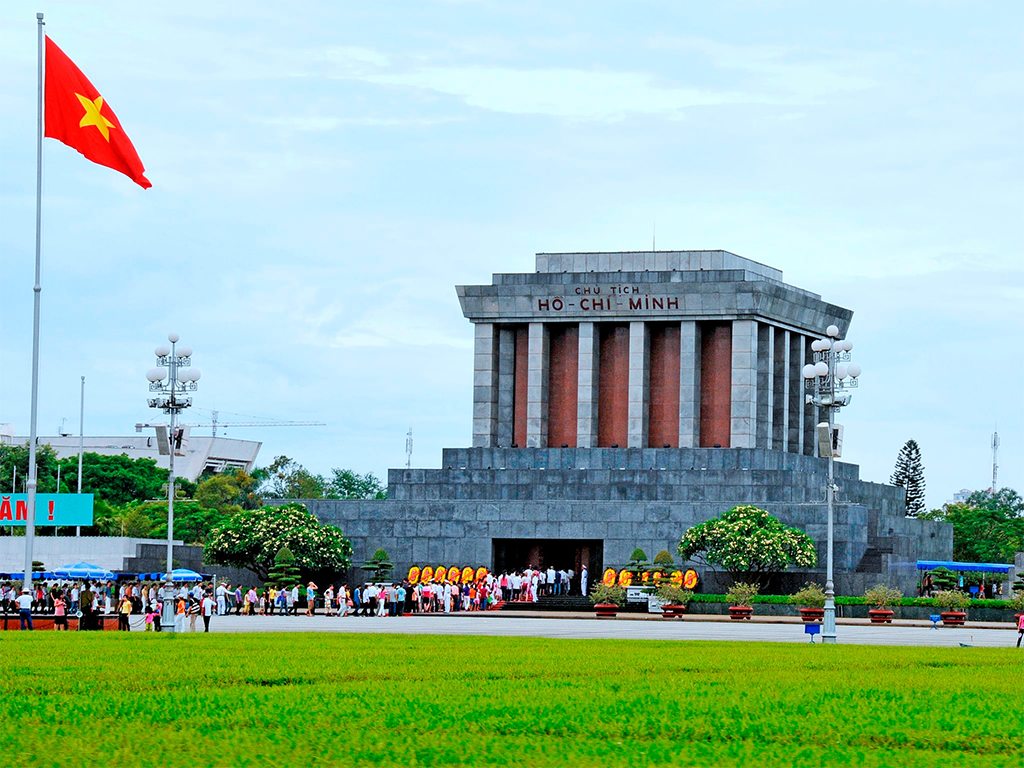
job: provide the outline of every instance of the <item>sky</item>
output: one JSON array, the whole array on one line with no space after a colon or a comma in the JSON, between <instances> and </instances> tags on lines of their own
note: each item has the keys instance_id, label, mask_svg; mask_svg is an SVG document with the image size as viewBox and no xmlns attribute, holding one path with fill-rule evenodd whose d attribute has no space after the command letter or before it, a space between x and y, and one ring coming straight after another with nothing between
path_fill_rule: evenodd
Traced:
<instances>
[{"instance_id":1,"label":"sky","mask_svg":"<svg viewBox=\"0 0 1024 768\"><path fill-rule=\"evenodd\" d=\"M229 428L223 435L262 440L261 465L284 453L317 473L339 466L386 477L386 468L404 466L406 431L414 429L413 466L439 467L441 449L471 444L472 326L461 316L454 285L489 283L493 272L533 272L535 252L644 250L656 228L658 249L724 249L783 270L786 281L855 311L849 337L865 374L851 405L843 411L844 459L861 465L861 478L885 483L906 439L920 443L930 508L991 483L991 433L997 424L1001 439L999 485L1024 490L1023 253L1024 5L1018 2L577 2L173 3L4 3L0 11L0 362L0 420L28 434L34 240L37 10L46 13L46 31L97 87L134 143L154 187L147 190L50 139L44 145L40 435L77 430L80 375L87 378L86 434L133 434L135 422L154 420L144 376L167 332L178 331L203 373L187 422L229 421L319 420L327 427Z\"/></svg>"}]
</instances>

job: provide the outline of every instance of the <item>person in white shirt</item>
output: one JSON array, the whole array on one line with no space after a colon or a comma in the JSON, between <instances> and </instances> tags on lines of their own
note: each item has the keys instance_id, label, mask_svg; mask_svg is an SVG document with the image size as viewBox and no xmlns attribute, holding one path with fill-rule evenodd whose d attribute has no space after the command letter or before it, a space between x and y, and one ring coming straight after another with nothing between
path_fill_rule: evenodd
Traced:
<instances>
[{"instance_id":1,"label":"person in white shirt","mask_svg":"<svg viewBox=\"0 0 1024 768\"><path fill-rule=\"evenodd\" d=\"M216 592L217 600L216 598L217 610L217 615L225 615L227 607L226 604L226 599L227 589L223 583L217 586Z\"/></svg>"},{"instance_id":2,"label":"person in white shirt","mask_svg":"<svg viewBox=\"0 0 1024 768\"><path fill-rule=\"evenodd\" d=\"M206 593L202 599L201 606L203 619L205 627L205 632L209 632L211 618L215 607L215 603L209 593Z\"/></svg>"},{"instance_id":3,"label":"person in white shirt","mask_svg":"<svg viewBox=\"0 0 1024 768\"><path fill-rule=\"evenodd\" d=\"M289 596L289 600L288 604L290 612L294 615L297 615L297 606L299 599L299 588L297 584L293 586Z\"/></svg>"},{"instance_id":4,"label":"person in white shirt","mask_svg":"<svg viewBox=\"0 0 1024 768\"><path fill-rule=\"evenodd\" d=\"M580 583L581 593L582 596L586 596L588 594L587 589L588 573L588 569L586 565L583 565L581 569Z\"/></svg>"},{"instance_id":5,"label":"person in white shirt","mask_svg":"<svg viewBox=\"0 0 1024 768\"><path fill-rule=\"evenodd\" d=\"M23 589L15 601L19 608L20 630L27 631L34 631L31 614L31 610L33 602L33 598L27 589Z\"/></svg>"}]
</instances>

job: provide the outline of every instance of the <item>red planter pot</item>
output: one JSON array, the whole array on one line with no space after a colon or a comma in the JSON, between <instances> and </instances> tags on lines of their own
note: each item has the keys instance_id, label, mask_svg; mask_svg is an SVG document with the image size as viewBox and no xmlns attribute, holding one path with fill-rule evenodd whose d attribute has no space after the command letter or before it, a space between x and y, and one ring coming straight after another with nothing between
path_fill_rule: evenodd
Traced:
<instances>
[{"instance_id":1,"label":"red planter pot","mask_svg":"<svg viewBox=\"0 0 1024 768\"><path fill-rule=\"evenodd\" d=\"M599 603L594 606L597 618L612 618L616 617L618 606L614 604Z\"/></svg>"},{"instance_id":2,"label":"red planter pot","mask_svg":"<svg viewBox=\"0 0 1024 768\"><path fill-rule=\"evenodd\" d=\"M824 613L824 608L818 608L809 607L805 608L800 608L799 611L801 618L805 623L819 623L823 621Z\"/></svg>"},{"instance_id":3,"label":"red planter pot","mask_svg":"<svg viewBox=\"0 0 1024 768\"><path fill-rule=\"evenodd\" d=\"M750 620L753 613L753 608L748 606L730 606L728 608L731 620Z\"/></svg>"},{"instance_id":4,"label":"red planter pot","mask_svg":"<svg viewBox=\"0 0 1024 768\"><path fill-rule=\"evenodd\" d=\"M686 605L662 605L663 618L680 618L686 610Z\"/></svg>"},{"instance_id":5,"label":"red planter pot","mask_svg":"<svg viewBox=\"0 0 1024 768\"><path fill-rule=\"evenodd\" d=\"M948 626L963 626L966 619L966 612L962 611L952 611L950 612L942 612L941 617L943 625Z\"/></svg>"},{"instance_id":6,"label":"red planter pot","mask_svg":"<svg viewBox=\"0 0 1024 768\"><path fill-rule=\"evenodd\" d=\"M872 624L878 624L891 623L894 616L894 611L886 609L869 609L868 614Z\"/></svg>"}]
</instances>

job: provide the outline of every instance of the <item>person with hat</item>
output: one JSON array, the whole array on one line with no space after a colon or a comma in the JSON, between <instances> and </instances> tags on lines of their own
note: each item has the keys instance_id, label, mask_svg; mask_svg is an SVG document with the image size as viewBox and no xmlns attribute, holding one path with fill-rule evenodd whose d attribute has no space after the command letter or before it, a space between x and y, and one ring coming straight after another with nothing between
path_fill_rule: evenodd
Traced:
<instances>
[{"instance_id":1,"label":"person with hat","mask_svg":"<svg viewBox=\"0 0 1024 768\"><path fill-rule=\"evenodd\" d=\"M34 600L29 590L23 588L15 601L19 608L20 630L25 631L27 626L27 631L33 631L34 627L32 621L31 610Z\"/></svg>"},{"instance_id":2,"label":"person with hat","mask_svg":"<svg viewBox=\"0 0 1024 768\"><path fill-rule=\"evenodd\" d=\"M311 581L308 584L306 590L306 609L305 614L308 616L315 616L316 596L317 585Z\"/></svg>"}]
</instances>

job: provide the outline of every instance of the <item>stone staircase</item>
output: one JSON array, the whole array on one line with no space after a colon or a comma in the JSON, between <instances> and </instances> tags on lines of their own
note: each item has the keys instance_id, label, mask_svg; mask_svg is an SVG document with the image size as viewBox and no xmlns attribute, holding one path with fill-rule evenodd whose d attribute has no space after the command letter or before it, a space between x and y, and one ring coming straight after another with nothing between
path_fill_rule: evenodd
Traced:
<instances>
[{"instance_id":1,"label":"stone staircase","mask_svg":"<svg viewBox=\"0 0 1024 768\"><path fill-rule=\"evenodd\" d=\"M589 598L577 595L572 596L541 596L537 602L507 602L502 605L501 610L506 611L578 611L593 612L593 606Z\"/></svg>"}]
</instances>

